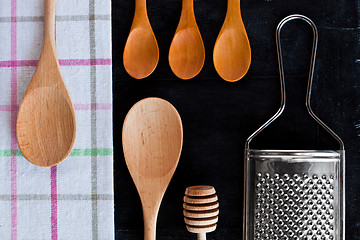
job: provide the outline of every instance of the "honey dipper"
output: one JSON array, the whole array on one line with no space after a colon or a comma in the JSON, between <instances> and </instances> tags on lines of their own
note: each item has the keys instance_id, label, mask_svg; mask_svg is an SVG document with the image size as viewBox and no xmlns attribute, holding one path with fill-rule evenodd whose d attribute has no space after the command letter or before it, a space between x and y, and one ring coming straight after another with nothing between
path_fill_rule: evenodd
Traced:
<instances>
[{"instance_id":1,"label":"honey dipper","mask_svg":"<svg viewBox=\"0 0 360 240\"><path fill-rule=\"evenodd\" d=\"M185 192L184 202L183 207L184 220L188 231L194 233L198 233L198 240L206 240L206 233L213 232L216 228L218 220L219 208L218 198L215 191L214 187L210 186L200 185L202 186L196 186L188 187Z\"/></svg>"}]
</instances>

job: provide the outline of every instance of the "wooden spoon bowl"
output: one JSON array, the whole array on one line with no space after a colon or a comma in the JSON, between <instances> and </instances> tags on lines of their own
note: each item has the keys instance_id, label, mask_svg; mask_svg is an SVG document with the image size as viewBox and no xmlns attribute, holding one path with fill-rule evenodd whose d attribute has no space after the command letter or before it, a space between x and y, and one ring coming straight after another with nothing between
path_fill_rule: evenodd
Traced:
<instances>
[{"instance_id":1,"label":"wooden spoon bowl","mask_svg":"<svg viewBox=\"0 0 360 240\"><path fill-rule=\"evenodd\" d=\"M215 68L219 75L225 80L230 82L234 82L244 77L250 67L251 59L251 50L250 45L240 11L240 0L228 0L228 6L226 18L219 34L214 47L213 58Z\"/></svg>"},{"instance_id":2,"label":"wooden spoon bowl","mask_svg":"<svg viewBox=\"0 0 360 240\"><path fill-rule=\"evenodd\" d=\"M20 149L24 157L34 164L41 166L50 166L55 164L70 153L74 139L75 123L73 109L64 96L55 91L51 88L36 88L28 93L22 102L17 123L17 137ZM46 101L46 104L41 104Z\"/></svg>"},{"instance_id":3,"label":"wooden spoon bowl","mask_svg":"<svg viewBox=\"0 0 360 240\"><path fill-rule=\"evenodd\" d=\"M127 166L135 184L141 199L144 217L144 228L145 240L156 240L156 224L159 208L164 194L177 166L182 148L183 130L180 116L174 107L168 102L159 98L147 98L135 104L128 113L124 121L122 137L124 154Z\"/></svg>"},{"instance_id":4,"label":"wooden spoon bowl","mask_svg":"<svg viewBox=\"0 0 360 240\"><path fill-rule=\"evenodd\" d=\"M146 0L136 0L136 6L135 13L131 29L124 49L123 58L123 62L125 69L129 75L135 78L140 79L144 78L150 75L155 69L157 65L159 58L159 50L157 42L149 21L147 14L146 5Z\"/></svg>"},{"instance_id":5,"label":"wooden spoon bowl","mask_svg":"<svg viewBox=\"0 0 360 240\"><path fill-rule=\"evenodd\" d=\"M193 4L193 0L183 0L183 4L181 16L180 21L173 39L170 47L169 54L169 63L172 70L176 76L182 79L189 79L195 77L201 70L204 64L205 58L205 50L202 38L195 19Z\"/></svg>"}]
</instances>

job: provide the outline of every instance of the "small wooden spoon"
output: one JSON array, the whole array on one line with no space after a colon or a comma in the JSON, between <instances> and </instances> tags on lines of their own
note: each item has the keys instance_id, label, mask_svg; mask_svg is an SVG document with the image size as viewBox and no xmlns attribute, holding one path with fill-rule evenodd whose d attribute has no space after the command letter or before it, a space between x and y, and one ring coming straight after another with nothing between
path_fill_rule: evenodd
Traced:
<instances>
[{"instance_id":1,"label":"small wooden spoon","mask_svg":"<svg viewBox=\"0 0 360 240\"><path fill-rule=\"evenodd\" d=\"M122 137L123 141L123 147L126 163L140 196L142 204L144 220L144 228L145 240L156 240L156 224L159 208L164 194L176 168L178 163L182 147L183 131L181 119L175 108L167 101L157 98L147 98L135 104L128 113L124 121Z\"/></svg>"},{"instance_id":2,"label":"small wooden spoon","mask_svg":"<svg viewBox=\"0 0 360 240\"><path fill-rule=\"evenodd\" d=\"M70 154L75 140L76 128L75 112L68 92L62 78L56 53L55 40L55 0L45 0L44 29L43 47L37 68L29 85L25 93L19 109L16 128L18 145L24 157L33 164L44 167L56 165L63 160Z\"/></svg>"},{"instance_id":3,"label":"small wooden spoon","mask_svg":"<svg viewBox=\"0 0 360 240\"><path fill-rule=\"evenodd\" d=\"M195 77L201 70L204 64L205 58L205 50L202 38L195 19L193 4L193 0L183 0L182 11L179 24L171 44L169 54L169 63L172 70L176 76L182 79L189 79Z\"/></svg>"},{"instance_id":4,"label":"small wooden spoon","mask_svg":"<svg viewBox=\"0 0 360 240\"><path fill-rule=\"evenodd\" d=\"M241 17L240 8L240 0L228 0L227 14L225 20L214 47L213 58L215 68L219 75L226 81L233 82L242 78L247 72L250 66L251 60L251 52L250 45L244 25Z\"/></svg>"},{"instance_id":5,"label":"small wooden spoon","mask_svg":"<svg viewBox=\"0 0 360 240\"><path fill-rule=\"evenodd\" d=\"M135 14L132 25L125 47L123 54L123 63L125 68L129 75L135 78L140 79L144 78L150 75L155 69L157 65L159 58L159 50L157 42L149 21L147 13L146 4L146 0L136 0Z\"/></svg>"}]
</instances>

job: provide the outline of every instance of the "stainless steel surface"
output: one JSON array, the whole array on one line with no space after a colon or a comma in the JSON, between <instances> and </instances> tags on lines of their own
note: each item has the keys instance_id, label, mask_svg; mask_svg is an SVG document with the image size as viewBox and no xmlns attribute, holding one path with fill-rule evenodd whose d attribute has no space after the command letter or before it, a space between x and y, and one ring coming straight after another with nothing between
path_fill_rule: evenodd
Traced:
<instances>
[{"instance_id":1,"label":"stainless steel surface","mask_svg":"<svg viewBox=\"0 0 360 240\"><path fill-rule=\"evenodd\" d=\"M244 229L244 239L248 240L257 239L324 239L345 240L345 209L344 160L345 154L343 141L313 113L310 103L312 83L318 38L318 33L315 24L307 17L300 15L290 15L282 20L277 27L276 33L281 89L281 104L278 112L250 136L247 140L245 146ZM306 105L308 112L316 122L322 126L326 131L338 141L340 149L336 151L332 150L258 150L250 149L250 142L264 129L280 116L285 107L286 101L285 83L281 48L280 33L284 24L295 19L299 19L308 23L312 28L314 36L306 100Z\"/></svg>"},{"instance_id":2,"label":"stainless steel surface","mask_svg":"<svg viewBox=\"0 0 360 240\"><path fill-rule=\"evenodd\" d=\"M341 239L341 219L340 202L341 198L340 173L340 160L344 151L288 151L284 152L276 150L249 150L247 154L247 174L249 178L247 184L247 239Z\"/></svg>"}]
</instances>

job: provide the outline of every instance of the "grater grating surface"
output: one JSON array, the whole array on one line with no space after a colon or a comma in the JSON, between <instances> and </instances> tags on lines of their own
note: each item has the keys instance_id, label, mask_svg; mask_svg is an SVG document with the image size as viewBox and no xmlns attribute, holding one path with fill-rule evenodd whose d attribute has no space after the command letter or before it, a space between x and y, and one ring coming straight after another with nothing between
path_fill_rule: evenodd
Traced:
<instances>
[{"instance_id":1,"label":"grater grating surface","mask_svg":"<svg viewBox=\"0 0 360 240\"><path fill-rule=\"evenodd\" d=\"M309 237L312 239L334 239L335 234L334 225L335 214L334 209L335 200L334 193L334 175L325 175L319 176L315 174L311 176L294 174L294 175L285 174L281 175L277 174L262 173L258 172L255 181L256 188L255 213L255 239L303 239Z\"/></svg>"},{"instance_id":2,"label":"grater grating surface","mask_svg":"<svg viewBox=\"0 0 360 240\"><path fill-rule=\"evenodd\" d=\"M266 240L286 239L290 240L303 239L330 240L339 239L341 217L339 202L341 195L339 179L340 173L340 161L343 151L318 150L248 150L247 152L247 184L246 190L247 218L247 239Z\"/></svg>"}]
</instances>

